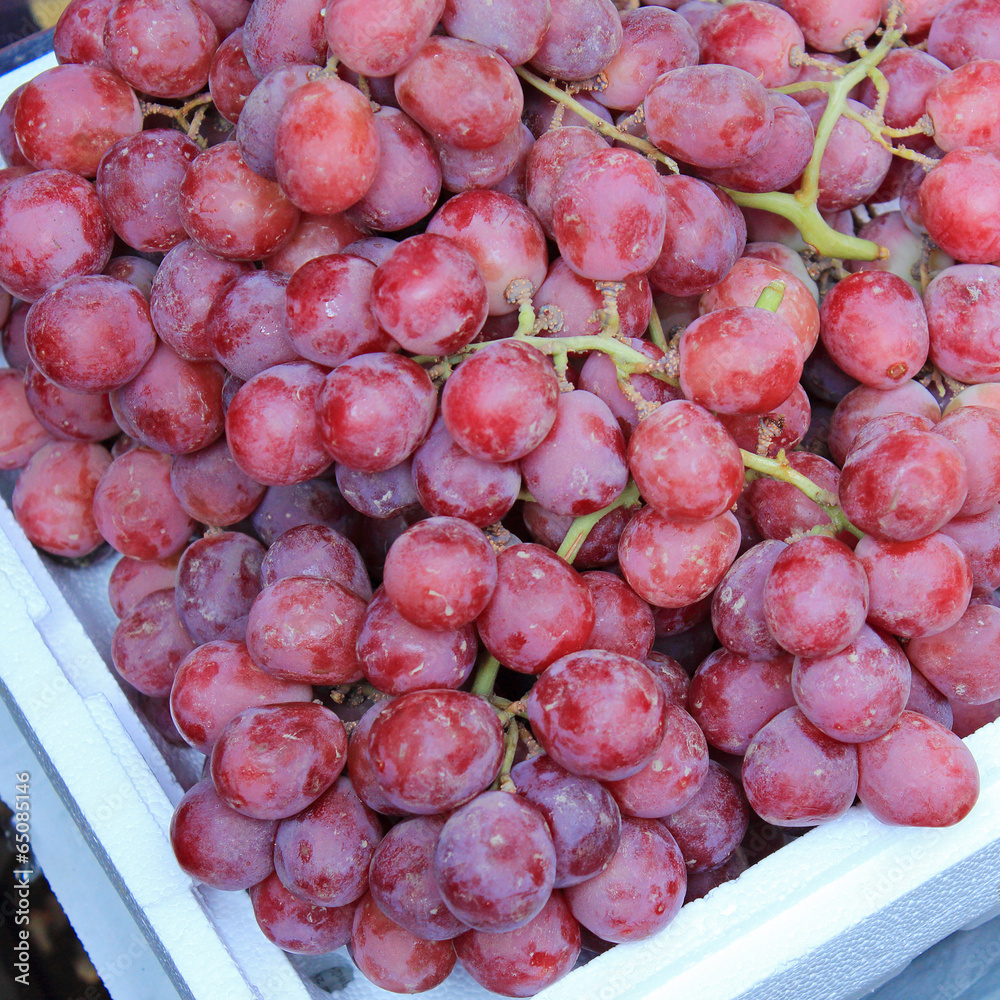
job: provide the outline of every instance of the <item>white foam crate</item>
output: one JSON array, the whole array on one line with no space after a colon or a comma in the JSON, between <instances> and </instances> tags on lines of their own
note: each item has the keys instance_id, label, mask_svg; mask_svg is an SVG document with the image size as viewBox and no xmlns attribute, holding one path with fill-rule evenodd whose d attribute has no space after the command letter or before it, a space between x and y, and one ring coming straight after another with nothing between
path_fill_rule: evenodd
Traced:
<instances>
[{"instance_id":1,"label":"white foam crate","mask_svg":"<svg viewBox=\"0 0 1000 1000\"><path fill-rule=\"evenodd\" d=\"M266 943L256 927L247 895L202 889L177 868L168 843L169 814L198 769L196 760L151 737L108 668L110 637L115 621L105 597L112 556L82 570L40 558L14 521L7 506L0 504L0 619L3 629L0 679L0 794L11 794L15 770L32 770L33 844L40 862L114 1000L315 1000L332 995L341 1000L371 1000L392 996L353 975L345 952L313 959L291 959ZM842 819L811 831L704 898L684 907L670 926L652 940L617 947L576 970L539 996L546 1000L842 1000L864 996L945 935L1000 913L1000 727L997 721L966 740L979 765L983 791L973 812L957 826L943 831L884 827L858 806ZM483 1000L490 996L460 971L429 995L434 1000ZM0 79L0 101L16 86L53 62L51 56ZM0 483L9 502L12 477Z\"/></svg>"},{"instance_id":2,"label":"white foam crate","mask_svg":"<svg viewBox=\"0 0 1000 1000\"><path fill-rule=\"evenodd\" d=\"M50 779L63 811L64 832L36 842L40 860L58 894L67 869L64 906L116 1000L173 1000L174 995L199 1000L302 1000L330 995L309 978L314 976L342 1000L390 996L357 977L339 989L351 969L346 955L292 961L266 943L255 926L247 895L200 889L175 866L166 836L172 807L195 772L193 758L152 739L105 663L115 620L105 598L111 556L83 570L42 560L23 535L6 506L0 506L0 610L4 627L0 690L15 723ZM862 996L948 933L1000 913L1000 722L968 738L982 775L982 794L972 813L957 826L942 831L885 827L858 806L840 821L815 829L683 910L655 939L616 948L575 971L541 995L547 1000L623 1000L675 996L691 1000L829 1000ZM163 966L144 977L141 991L122 971L122 944L109 948L107 930L94 922L94 899L111 886L117 893L117 937L139 942ZM430 995L436 1000L470 1000L489 996L459 972ZM12 783L14 769L31 769L12 760L0 791ZM84 860L92 884L78 885Z\"/></svg>"}]
</instances>

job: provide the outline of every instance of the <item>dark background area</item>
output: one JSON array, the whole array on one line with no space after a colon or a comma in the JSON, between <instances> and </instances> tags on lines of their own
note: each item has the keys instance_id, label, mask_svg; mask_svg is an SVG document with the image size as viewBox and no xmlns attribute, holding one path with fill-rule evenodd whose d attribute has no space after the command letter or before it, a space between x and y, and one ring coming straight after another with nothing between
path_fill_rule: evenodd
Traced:
<instances>
[{"instance_id":1,"label":"dark background area","mask_svg":"<svg viewBox=\"0 0 1000 1000\"><path fill-rule=\"evenodd\" d=\"M37 873L30 884L29 932L31 956L29 982L27 986L15 981L15 945L19 928L12 919L18 899L13 875L15 856L12 847L11 809L0 801L0 1000L111 1000L41 872L33 860L31 866Z\"/></svg>"}]
</instances>

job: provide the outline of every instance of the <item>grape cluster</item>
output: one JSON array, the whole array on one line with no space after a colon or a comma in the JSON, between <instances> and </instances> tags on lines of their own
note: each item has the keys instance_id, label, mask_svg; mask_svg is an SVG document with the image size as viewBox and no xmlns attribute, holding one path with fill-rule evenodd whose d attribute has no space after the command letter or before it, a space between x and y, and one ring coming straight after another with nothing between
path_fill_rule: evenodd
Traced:
<instances>
[{"instance_id":1,"label":"grape cluster","mask_svg":"<svg viewBox=\"0 0 1000 1000\"><path fill-rule=\"evenodd\" d=\"M489 991L531 996L573 968L580 955L660 932L682 907L767 853L763 829L796 831L840 817L857 801L889 825L957 824L975 805L979 772L962 738L1000 713L1000 249L1000 10L993 0L740 0L736 3L533 0L71 0L55 31L56 65L22 86L0 109L0 281L5 369L0 370L0 468L19 470L12 508L27 537L46 553L74 561L109 543L121 556L110 577L114 667L163 738L204 754L204 773L175 810L170 836L183 871L218 890L247 890L263 934L287 952L324 953L347 944L360 971L385 990L431 990L459 963Z\"/></svg>"}]
</instances>

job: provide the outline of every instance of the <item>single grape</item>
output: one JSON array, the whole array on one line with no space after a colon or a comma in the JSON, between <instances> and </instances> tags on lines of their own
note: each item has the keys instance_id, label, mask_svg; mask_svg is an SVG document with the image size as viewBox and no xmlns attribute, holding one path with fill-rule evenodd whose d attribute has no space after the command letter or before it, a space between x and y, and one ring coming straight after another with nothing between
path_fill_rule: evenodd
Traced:
<instances>
[{"instance_id":1,"label":"single grape","mask_svg":"<svg viewBox=\"0 0 1000 1000\"><path fill-rule=\"evenodd\" d=\"M452 690L420 690L401 695L373 720L368 741L368 750L374 770L374 777L387 799L397 807L411 813L428 815L446 811L472 799L490 784L499 770L503 754L503 734L496 712L487 701L470 693Z\"/></svg>"},{"instance_id":2,"label":"single grape","mask_svg":"<svg viewBox=\"0 0 1000 1000\"><path fill-rule=\"evenodd\" d=\"M671 922L683 904L687 880L685 862L677 843L664 825L657 820L623 817L620 843L617 851L605 869L592 879L563 890L574 917L586 928L604 941L619 942L635 941L651 936Z\"/></svg>"},{"instance_id":3,"label":"single grape","mask_svg":"<svg viewBox=\"0 0 1000 1000\"><path fill-rule=\"evenodd\" d=\"M365 977L377 986L398 993L424 992L442 983L452 971L457 959L451 941L427 941L401 926L381 910L370 892L360 902L355 912L351 938L351 956Z\"/></svg>"},{"instance_id":4,"label":"single grape","mask_svg":"<svg viewBox=\"0 0 1000 1000\"><path fill-rule=\"evenodd\" d=\"M349 942L356 901L340 907L319 906L301 899L285 888L274 872L248 891L258 925L266 938L283 950L295 954L323 954L338 949Z\"/></svg>"},{"instance_id":5,"label":"single grape","mask_svg":"<svg viewBox=\"0 0 1000 1000\"><path fill-rule=\"evenodd\" d=\"M344 906L360 898L367 892L369 867L375 850L383 834L382 821L359 798L348 777L342 775L317 799L303 811L278 822L274 845L274 869L286 888L305 901L328 907Z\"/></svg>"},{"instance_id":6,"label":"single grape","mask_svg":"<svg viewBox=\"0 0 1000 1000\"><path fill-rule=\"evenodd\" d=\"M854 746L833 740L814 726L798 708L789 708L777 715L756 734L747 748L742 767L742 782L750 805L764 820L778 826L810 826L829 821L843 815L853 803L858 787L858 755Z\"/></svg>"},{"instance_id":7,"label":"single grape","mask_svg":"<svg viewBox=\"0 0 1000 1000\"><path fill-rule=\"evenodd\" d=\"M638 772L653 760L663 739L667 705L661 689L644 663L624 655L600 650L584 650L561 657L549 666L532 688L526 700L528 715L536 738L552 759L574 773L603 780L618 780Z\"/></svg>"},{"instance_id":8,"label":"single grape","mask_svg":"<svg viewBox=\"0 0 1000 1000\"><path fill-rule=\"evenodd\" d=\"M246 889L259 883L273 872L272 853L277 823L244 816L229 807L217 795L210 779L206 778L192 787L178 803L170 822L170 841L179 866L196 881L217 889L232 891Z\"/></svg>"},{"instance_id":9,"label":"single grape","mask_svg":"<svg viewBox=\"0 0 1000 1000\"><path fill-rule=\"evenodd\" d=\"M228 723L215 743L211 755L211 776L217 792L228 805L245 815L259 819L278 820L298 813L314 801L338 778L346 763L347 738L342 723L331 711L318 704L310 703L280 704L246 709Z\"/></svg>"},{"instance_id":10,"label":"single grape","mask_svg":"<svg viewBox=\"0 0 1000 1000\"><path fill-rule=\"evenodd\" d=\"M445 904L454 915L473 929L495 933L513 930L526 924L541 911L551 894L555 877L556 859L552 838L543 815L525 799L499 791L486 791L451 814L439 834L434 859L435 880Z\"/></svg>"},{"instance_id":11,"label":"single grape","mask_svg":"<svg viewBox=\"0 0 1000 1000\"><path fill-rule=\"evenodd\" d=\"M179 732L188 743L203 753L208 754L229 721L247 708L286 702L310 702L313 689L308 685L274 679L259 669L254 663L242 642L220 638L198 646L182 661L175 676L170 695L171 714Z\"/></svg>"},{"instance_id":12,"label":"single grape","mask_svg":"<svg viewBox=\"0 0 1000 1000\"><path fill-rule=\"evenodd\" d=\"M555 888L559 888L584 882L601 871L616 851L620 839L621 817L618 807L608 790L597 780L572 774L547 755L540 755L515 765L509 773L518 793L542 813L552 835L556 856Z\"/></svg>"},{"instance_id":13,"label":"single grape","mask_svg":"<svg viewBox=\"0 0 1000 1000\"><path fill-rule=\"evenodd\" d=\"M477 629L484 644L504 665L523 673L538 674L559 657L583 648L594 626L594 601L590 590L576 571L560 557L543 546L531 543L521 543L504 549L497 557L497 582L489 601L477 620Z\"/></svg>"},{"instance_id":14,"label":"single grape","mask_svg":"<svg viewBox=\"0 0 1000 1000\"><path fill-rule=\"evenodd\" d=\"M960 821L972 808L978 798L980 783L978 768L972 754L958 736L932 720L913 712L904 712L894 727L881 738L858 747L859 776L858 793L863 804L882 822L897 825L935 827L950 826Z\"/></svg>"}]
</instances>

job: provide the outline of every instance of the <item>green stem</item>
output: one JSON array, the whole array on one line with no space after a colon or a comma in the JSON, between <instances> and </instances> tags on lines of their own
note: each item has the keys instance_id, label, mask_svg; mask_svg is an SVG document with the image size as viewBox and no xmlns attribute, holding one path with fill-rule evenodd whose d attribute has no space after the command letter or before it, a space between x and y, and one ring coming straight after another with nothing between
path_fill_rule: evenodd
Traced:
<instances>
[{"instance_id":1,"label":"green stem","mask_svg":"<svg viewBox=\"0 0 1000 1000\"><path fill-rule=\"evenodd\" d=\"M678 384L677 380L656 367L659 363L653 361L629 345L606 335L597 334L568 337L527 337L522 339L544 353L552 355L598 350L610 356L623 376L639 373L650 374L674 385Z\"/></svg>"},{"instance_id":2,"label":"green stem","mask_svg":"<svg viewBox=\"0 0 1000 1000\"><path fill-rule=\"evenodd\" d=\"M755 307L768 310L776 313L782 302L785 289L785 282L777 280L769 283L761 292L755 304Z\"/></svg>"},{"instance_id":3,"label":"green stem","mask_svg":"<svg viewBox=\"0 0 1000 1000\"><path fill-rule=\"evenodd\" d=\"M487 653L481 660L477 667L474 679L471 688L472 693L488 699L492 696L494 686L500 663L492 654Z\"/></svg>"},{"instance_id":4,"label":"green stem","mask_svg":"<svg viewBox=\"0 0 1000 1000\"><path fill-rule=\"evenodd\" d=\"M520 303L518 311L518 326L513 336L516 338L521 338L531 334L535 324L536 316L532 305L530 299Z\"/></svg>"},{"instance_id":5,"label":"green stem","mask_svg":"<svg viewBox=\"0 0 1000 1000\"><path fill-rule=\"evenodd\" d=\"M545 354L554 357L558 370L560 358L564 359L570 353L581 353L597 350L607 354L614 360L620 374L624 377L634 374L648 374L676 386L680 384L675 375L664 371L664 361L653 361L629 345L606 334L590 334L568 337L517 336L520 342L529 344ZM454 355L443 357L417 355L412 358L419 364L440 365L443 361L450 365L456 365L475 351L500 342L491 341L470 344Z\"/></svg>"},{"instance_id":6,"label":"green stem","mask_svg":"<svg viewBox=\"0 0 1000 1000\"><path fill-rule=\"evenodd\" d=\"M886 28L878 44L851 64L843 75L833 82L828 92L827 103L816 129L816 137L813 154L803 174L802 184L795 195L801 201L815 205L819 187L820 164L831 134L845 107L850 90L868 76L871 69L878 65L902 35L902 28Z\"/></svg>"},{"instance_id":7,"label":"green stem","mask_svg":"<svg viewBox=\"0 0 1000 1000\"><path fill-rule=\"evenodd\" d=\"M739 206L766 210L786 218L796 226L803 237L821 256L843 259L874 260L887 256L886 252L876 243L839 233L827 224L817 209L821 161L833 129L846 107L847 96L851 89L869 75L902 35L902 28L891 27L886 29L878 44L846 67L844 73L833 81L824 82L821 88L827 92L827 104L817 126L813 153L803 173L799 189L793 194L782 192L750 193L725 190ZM786 92L791 88L780 88Z\"/></svg>"},{"instance_id":8,"label":"green stem","mask_svg":"<svg viewBox=\"0 0 1000 1000\"><path fill-rule=\"evenodd\" d=\"M517 66L514 71L524 80L540 91L571 110L586 121L597 131L608 139L629 145L650 158L665 165L674 173L679 173L677 163L647 140L629 134L612 125L585 107L560 88L529 71L523 66Z\"/></svg>"},{"instance_id":9,"label":"green stem","mask_svg":"<svg viewBox=\"0 0 1000 1000\"><path fill-rule=\"evenodd\" d=\"M494 788L500 790L517 791L509 777L516 752L519 736L518 721L516 717L510 717L504 728L504 755L500 770L493 784Z\"/></svg>"},{"instance_id":10,"label":"green stem","mask_svg":"<svg viewBox=\"0 0 1000 1000\"><path fill-rule=\"evenodd\" d=\"M784 217L798 229L806 243L810 244L821 256L843 259L862 260L875 260L888 256L883 248L874 242L840 233L832 228L822 216L814 203L804 203L796 195L784 192L749 193L723 189L741 207L756 208Z\"/></svg>"},{"instance_id":11,"label":"green stem","mask_svg":"<svg viewBox=\"0 0 1000 1000\"><path fill-rule=\"evenodd\" d=\"M574 520L556 553L571 564L594 527L605 515L618 508L636 505L641 501L637 485L631 480L615 501L596 512L578 517Z\"/></svg>"},{"instance_id":12,"label":"green stem","mask_svg":"<svg viewBox=\"0 0 1000 1000\"><path fill-rule=\"evenodd\" d=\"M794 486L825 510L837 530L847 530L860 539L865 534L850 522L839 505L838 498L835 494L819 486L807 477L792 467L782 451L777 458L767 458L740 448L744 466L749 469L766 475Z\"/></svg>"},{"instance_id":13,"label":"green stem","mask_svg":"<svg viewBox=\"0 0 1000 1000\"><path fill-rule=\"evenodd\" d=\"M650 340L665 353L669 350L662 324L654 303L654 305L651 311L649 324L648 328Z\"/></svg>"}]
</instances>

